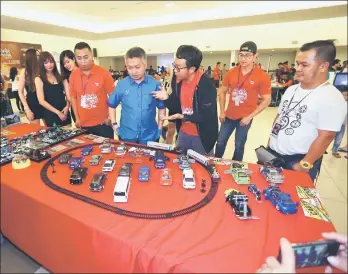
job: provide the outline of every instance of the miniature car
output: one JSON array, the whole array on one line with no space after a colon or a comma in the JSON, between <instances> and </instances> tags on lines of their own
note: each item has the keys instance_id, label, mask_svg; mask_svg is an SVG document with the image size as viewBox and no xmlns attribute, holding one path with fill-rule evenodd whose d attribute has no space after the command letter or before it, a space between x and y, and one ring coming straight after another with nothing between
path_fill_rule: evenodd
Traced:
<instances>
[{"instance_id":1,"label":"miniature car","mask_svg":"<svg viewBox=\"0 0 348 274\"><path fill-rule=\"evenodd\" d=\"M160 184L166 186L172 185L172 179L171 170L167 168L163 169L162 169L161 173Z\"/></svg>"},{"instance_id":2,"label":"miniature car","mask_svg":"<svg viewBox=\"0 0 348 274\"><path fill-rule=\"evenodd\" d=\"M140 167L138 174L138 180L142 182L146 182L149 181L150 175L150 167L146 166L141 166L143 167Z\"/></svg>"},{"instance_id":3,"label":"miniature car","mask_svg":"<svg viewBox=\"0 0 348 274\"><path fill-rule=\"evenodd\" d=\"M87 146L86 146L82 149L81 154L82 156L86 156L90 154L93 150L93 146L89 145Z\"/></svg>"},{"instance_id":4,"label":"miniature car","mask_svg":"<svg viewBox=\"0 0 348 274\"><path fill-rule=\"evenodd\" d=\"M225 194L226 198L226 202L229 202L232 207L233 210L238 218L243 219L241 218L246 218L251 215L251 210L249 206L248 205L248 196L243 193L240 192L235 190L231 190L226 196L226 191Z\"/></svg>"},{"instance_id":5,"label":"miniature car","mask_svg":"<svg viewBox=\"0 0 348 274\"><path fill-rule=\"evenodd\" d=\"M127 150L127 148L125 144L125 143L122 142L115 150L114 148L114 151L117 157L122 157L126 154Z\"/></svg>"},{"instance_id":6,"label":"miniature car","mask_svg":"<svg viewBox=\"0 0 348 274\"><path fill-rule=\"evenodd\" d=\"M112 146L111 143L104 143L100 146L101 152L101 153L106 154L106 153L110 153L111 151Z\"/></svg>"},{"instance_id":7,"label":"miniature car","mask_svg":"<svg viewBox=\"0 0 348 274\"><path fill-rule=\"evenodd\" d=\"M119 171L118 176L129 177L131 176L131 173L133 164L129 163L123 163Z\"/></svg>"},{"instance_id":8,"label":"miniature car","mask_svg":"<svg viewBox=\"0 0 348 274\"><path fill-rule=\"evenodd\" d=\"M196 186L194 178L194 174L192 169L184 169L182 173L183 179L183 187L186 189L195 189Z\"/></svg>"},{"instance_id":9,"label":"miniature car","mask_svg":"<svg viewBox=\"0 0 348 274\"><path fill-rule=\"evenodd\" d=\"M82 184L85 177L87 176L88 170L86 167L78 167L80 168L76 168L72 173L70 177L70 184L77 185Z\"/></svg>"},{"instance_id":10,"label":"miniature car","mask_svg":"<svg viewBox=\"0 0 348 274\"><path fill-rule=\"evenodd\" d=\"M184 170L182 169L191 168L191 163L193 163L196 161L192 159L187 158L189 157L185 155L180 155L178 158L173 160L173 163L179 163L179 169Z\"/></svg>"},{"instance_id":11,"label":"miniature car","mask_svg":"<svg viewBox=\"0 0 348 274\"><path fill-rule=\"evenodd\" d=\"M38 131L40 132L38 133L43 134L47 132L45 131L47 130L43 129Z\"/></svg>"},{"instance_id":12,"label":"miniature car","mask_svg":"<svg viewBox=\"0 0 348 274\"><path fill-rule=\"evenodd\" d=\"M237 184L249 184L250 182L250 178L246 170L242 169L236 169L232 174L233 178Z\"/></svg>"},{"instance_id":13,"label":"miniature car","mask_svg":"<svg viewBox=\"0 0 348 274\"><path fill-rule=\"evenodd\" d=\"M164 155L162 151L156 151L154 156L150 157L150 160L154 160L154 164L155 168L165 168L166 162L167 161L170 159Z\"/></svg>"},{"instance_id":14,"label":"miniature car","mask_svg":"<svg viewBox=\"0 0 348 274\"><path fill-rule=\"evenodd\" d=\"M91 159L89 160L89 164L93 166L98 165L99 165L100 162L102 158L102 155L92 155Z\"/></svg>"},{"instance_id":15,"label":"miniature car","mask_svg":"<svg viewBox=\"0 0 348 274\"><path fill-rule=\"evenodd\" d=\"M219 182L221 179L219 173L218 173L214 164L209 164L208 166L208 170L211 176L213 182Z\"/></svg>"},{"instance_id":16,"label":"miniature car","mask_svg":"<svg viewBox=\"0 0 348 274\"><path fill-rule=\"evenodd\" d=\"M250 184L248 187L248 191L252 193L253 193L256 198L257 201L261 201L261 191L257 188L255 184Z\"/></svg>"},{"instance_id":17,"label":"miniature car","mask_svg":"<svg viewBox=\"0 0 348 274\"><path fill-rule=\"evenodd\" d=\"M29 151L28 155L31 159L35 161L39 161L49 158L50 156L48 152L44 150L36 149L30 149L30 153Z\"/></svg>"},{"instance_id":18,"label":"miniature car","mask_svg":"<svg viewBox=\"0 0 348 274\"><path fill-rule=\"evenodd\" d=\"M116 160L112 159L107 159L109 160L106 160L102 168L102 171L105 172L109 172L113 171L114 168L116 163Z\"/></svg>"},{"instance_id":19,"label":"miniature car","mask_svg":"<svg viewBox=\"0 0 348 274\"><path fill-rule=\"evenodd\" d=\"M266 200L268 200L275 206L277 210L284 214L293 214L297 212L298 207L299 203L297 202L293 202L291 199L290 195L285 193L282 193L278 187L279 186L271 186L263 190L263 194L264 194Z\"/></svg>"},{"instance_id":20,"label":"miniature car","mask_svg":"<svg viewBox=\"0 0 348 274\"><path fill-rule=\"evenodd\" d=\"M72 170L74 170L81 167L82 163L86 160L82 157L75 157L74 159L73 157L69 164L69 168Z\"/></svg>"},{"instance_id":21,"label":"miniature car","mask_svg":"<svg viewBox=\"0 0 348 274\"><path fill-rule=\"evenodd\" d=\"M58 162L61 164L65 164L70 163L68 162L72 159L73 155L71 154L65 154L61 155Z\"/></svg>"},{"instance_id":22,"label":"miniature car","mask_svg":"<svg viewBox=\"0 0 348 274\"><path fill-rule=\"evenodd\" d=\"M103 190L104 189L104 185L107 177L105 173L98 173L94 175L92 180L90 184L90 191L97 192L99 192Z\"/></svg>"},{"instance_id":23,"label":"miniature car","mask_svg":"<svg viewBox=\"0 0 348 274\"><path fill-rule=\"evenodd\" d=\"M280 184L284 182L284 175L280 174L281 173L283 169L281 168L267 167L263 166L265 167L261 167L260 170L261 174L263 175L267 182L271 183L272 184Z\"/></svg>"}]
</instances>

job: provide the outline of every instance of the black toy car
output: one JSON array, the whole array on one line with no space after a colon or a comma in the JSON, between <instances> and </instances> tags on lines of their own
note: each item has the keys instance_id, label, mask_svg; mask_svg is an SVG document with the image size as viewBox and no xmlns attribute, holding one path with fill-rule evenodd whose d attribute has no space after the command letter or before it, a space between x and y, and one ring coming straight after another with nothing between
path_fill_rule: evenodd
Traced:
<instances>
[{"instance_id":1,"label":"black toy car","mask_svg":"<svg viewBox=\"0 0 348 274\"><path fill-rule=\"evenodd\" d=\"M72 158L74 156L71 154L64 154L60 156L59 161L60 164L68 164Z\"/></svg>"},{"instance_id":2,"label":"black toy car","mask_svg":"<svg viewBox=\"0 0 348 274\"><path fill-rule=\"evenodd\" d=\"M45 150L35 149L31 149L29 153L27 154L30 159L34 161L39 162L45 159L46 159L50 158L50 154Z\"/></svg>"},{"instance_id":3,"label":"black toy car","mask_svg":"<svg viewBox=\"0 0 348 274\"><path fill-rule=\"evenodd\" d=\"M95 174L90 184L90 191L97 192L99 192L103 190L104 189L104 185L107 177L106 173L98 173L96 174Z\"/></svg>"},{"instance_id":4,"label":"black toy car","mask_svg":"<svg viewBox=\"0 0 348 274\"><path fill-rule=\"evenodd\" d=\"M88 170L86 167L82 167L75 169L72 173L70 177L70 184L77 185L78 185L82 184L85 177L87 176Z\"/></svg>"},{"instance_id":5,"label":"black toy car","mask_svg":"<svg viewBox=\"0 0 348 274\"><path fill-rule=\"evenodd\" d=\"M125 177L129 177L131 176L131 172L132 170L133 164L129 163L123 163L119 171L118 176Z\"/></svg>"},{"instance_id":6,"label":"black toy car","mask_svg":"<svg viewBox=\"0 0 348 274\"><path fill-rule=\"evenodd\" d=\"M233 209L237 217L246 217L251 216L251 210L249 206L248 205L248 196L240 192L233 190L226 198L226 202L229 202Z\"/></svg>"}]
</instances>

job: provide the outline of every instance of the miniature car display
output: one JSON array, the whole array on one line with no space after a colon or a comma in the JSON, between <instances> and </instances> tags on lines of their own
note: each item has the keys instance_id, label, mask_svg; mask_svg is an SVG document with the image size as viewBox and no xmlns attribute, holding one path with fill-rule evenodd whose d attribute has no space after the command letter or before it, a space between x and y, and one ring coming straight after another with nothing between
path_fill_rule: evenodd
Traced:
<instances>
[{"instance_id":1,"label":"miniature car display","mask_svg":"<svg viewBox=\"0 0 348 274\"><path fill-rule=\"evenodd\" d=\"M102 171L105 172L109 172L113 171L114 168L116 163L116 160L112 159L107 159L109 160L106 160L102 168Z\"/></svg>"},{"instance_id":2,"label":"miniature car display","mask_svg":"<svg viewBox=\"0 0 348 274\"><path fill-rule=\"evenodd\" d=\"M257 201L261 201L261 193L260 189L257 188L255 184L250 184L248 187L248 191L252 193L256 198Z\"/></svg>"},{"instance_id":3,"label":"miniature car display","mask_svg":"<svg viewBox=\"0 0 348 274\"><path fill-rule=\"evenodd\" d=\"M297 202L293 202L291 199L290 195L285 193L281 192L278 186L270 186L262 191L264 195L266 200L268 200L275 206L277 210L284 214L293 214L297 212L299 203Z\"/></svg>"},{"instance_id":4,"label":"miniature car display","mask_svg":"<svg viewBox=\"0 0 348 274\"><path fill-rule=\"evenodd\" d=\"M131 173L133 164L129 163L124 163L120 168L118 175L118 176L129 177L131 176Z\"/></svg>"},{"instance_id":5,"label":"miniature car display","mask_svg":"<svg viewBox=\"0 0 348 274\"><path fill-rule=\"evenodd\" d=\"M219 182L221 179L219 173L218 173L214 164L208 164L208 170L211 176L213 182Z\"/></svg>"},{"instance_id":6,"label":"miniature car display","mask_svg":"<svg viewBox=\"0 0 348 274\"><path fill-rule=\"evenodd\" d=\"M74 170L70 176L70 184L74 185L78 185L82 184L85 177L87 176L88 170L86 167L79 167Z\"/></svg>"},{"instance_id":7,"label":"miniature car display","mask_svg":"<svg viewBox=\"0 0 348 274\"><path fill-rule=\"evenodd\" d=\"M69 164L69 168L72 170L74 170L81 167L82 163L86 160L82 157L74 157L76 158L72 158Z\"/></svg>"},{"instance_id":8,"label":"miniature car display","mask_svg":"<svg viewBox=\"0 0 348 274\"><path fill-rule=\"evenodd\" d=\"M166 161L170 160L168 159L170 158L166 157L162 151L156 151L154 156L150 157L150 161L153 160L155 168L160 168L158 169L165 168L166 164Z\"/></svg>"},{"instance_id":9,"label":"miniature car display","mask_svg":"<svg viewBox=\"0 0 348 274\"><path fill-rule=\"evenodd\" d=\"M167 186L173 185L172 184L172 179L171 170L167 168L163 168L161 172L160 185Z\"/></svg>"},{"instance_id":10,"label":"miniature car display","mask_svg":"<svg viewBox=\"0 0 348 274\"><path fill-rule=\"evenodd\" d=\"M127 148L125 144L125 143L122 142L119 146L114 149L114 151L117 157L122 157L126 154L127 150Z\"/></svg>"},{"instance_id":11,"label":"miniature car display","mask_svg":"<svg viewBox=\"0 0 348 274\"><path fill-rule=\"evenodd\" d=\"M89 146L85 146L81 151L81 155L84 156L88 156L93 150L93 146L91 145L87 145Z\"/></svg>"},{"instance_id":12,"label":"miniature car display","mask_svg":"<svg viewBox=\"0 0 348 274\"><path fill-rule=\"evenodd\" d=\"M225 193L226 201L227 203L228 201L231 206L237 217L241 219L247 218L252 215L251 214L251 210L249 206L248 205L248 196L236 190L232 190L230 191L226 191Z\"/></svg>"},{"instance_id":13,"label":"miniature car display","mask_svg":"<svg viewBox=\"0 0 348 274\"><path fill-rule=\"evenodd\" d=\"M130 186L131 180L129 177L125 177L121 176L122 177L117 177L116 183L114 189L113 198L114 202L126 202L128 201L128 197Z\"/></svg>"},{"instance_id":14,"label":"miniature car display","mask_svg":"<svg viewBox=\"0 0 348 274\"><path fill-rule=\"evenodd\" d=\"M138 180L141 182L145 182L149 181L150 175L150 167L146 166L141 166L143 167L140 167L138 174Z\"/></svg>"},{"instance_id":15,"label":"miniature car display","mask_svg":"<svg viewBox=\"0 0 348 274\"><path fill-rule=\"evenodd\" d=\"M99 192L103 190L104 188L104 186L107 176L105 173L98 173L94 175L90 184L90 191L97 192Z\"/></svg>"},{"instance_id":16,"label":"miniature car display","mask_svg":"<svg viewBox=\"0 0 348 274\"><path fill-rule=\"evenodd\" d=\"M93 166L99 165L100 162L102 158L102 155L98 155L100 154L96 155L92 155L91 159L89 160L89 164Z\"/></svg>"},{"instance_id":17,"label":"miniature car display","mask_svg":"<svg viewBox=\"0 0 348 274\"><path fill-rule=\"evenodd\" d=\"M30 150L27 155L30 159L36 162L40 162L46 159L50 158L50 154L47 151L39 149L30 149Z\"/></svg>"},{"instance_id":18,"label":"miniature car display","mask_svg":"<svg viewBox=\"0 0 348 274\"><path fill-rule=\"evenodd\" d=\"M268 182L271 184L280 184L284 183L284 175L280 174L283 170L284 169L280 167L278 168L266 166L264 166L260 168L260 171L262 175L263 175L267 182Z\"/></svg>"},{"instance_id":19,"label":"miniature car display","mask_svg":"<svg viewBox=\"0 0 348 274\"><path fill-rule=\"evenodd\" d=\"M111 153L112 145L111 143L102 143L104 144L100 145L101 153L104 154Z\"/></svg>"},{"instance_id":20,"label":"miniature car display","mask_svg":"<svg viewBox=\"0 0 348 274\"><path fill-rule=\"evenodd\" d=\"M182 173L183 181L183 188L188 189L195 189L196 185L195 183L194 174L192 169L184 169Z\"/></svg>"},{"instance_id":21,"label":"miniature car display","mask_svg":"<svg viewBox=\"0 0 348 274\"><path fill-rule=\"evenodd\" d=\"M179 163L179 169L184 170L182 169L191 168L191 163L195 163L195 160L193 159L189 159L188 156L184 155L179 155L179 157L178 158L173 160L173 163Z\"/></svg>"}]
</instances>

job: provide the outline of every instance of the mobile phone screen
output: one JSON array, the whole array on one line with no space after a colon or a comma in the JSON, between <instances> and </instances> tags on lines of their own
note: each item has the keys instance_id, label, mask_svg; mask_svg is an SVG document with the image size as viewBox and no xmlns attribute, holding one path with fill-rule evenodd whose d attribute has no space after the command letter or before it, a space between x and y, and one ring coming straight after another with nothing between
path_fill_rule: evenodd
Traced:
<instances>
[{"instance_id":1,"label":"mobile phone screen","mask_svg":"<svg viewBox=\"0 0 348 274\"><path fill-rule=\"evenodd\" d=\"M303 268L310 267L323 266L328 265L327 257L332 256L336 256L340 245L337 241L319 241L303 244L295 244L292 246L295 256L296 264L296 268ZM281 261L281 252L279 250L278 261Z\"/></svg>"}]
</instances>

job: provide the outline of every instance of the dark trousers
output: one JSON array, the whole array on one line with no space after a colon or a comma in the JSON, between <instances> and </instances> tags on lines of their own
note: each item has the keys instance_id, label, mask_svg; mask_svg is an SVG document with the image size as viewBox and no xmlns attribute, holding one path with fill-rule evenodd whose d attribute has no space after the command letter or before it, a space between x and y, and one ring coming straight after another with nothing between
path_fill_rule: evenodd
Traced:
<instances>
[{"instance_id":1,"label":"dark trousers","mask_svg":"<svg viewBox=\"0 0 348 274\"><path fill-rule=\"evenodd\" d=\"M293 155L281 155L282 159L285 161L285 165L284 168L289 170L293 170L293 165L301 161L305 156L305 154L297 154ZM316 161L314 162L313 166L309 171L309 175L312 181L314 182L318 175L319 175L321 167L323 157L321 157ZM275 151L269 148L267 148L271 151L275 152Z\"/></svg>"},{"instance_id":2,"label":"dark trousers","mask_svg":"<svg viewBox=\"0 0 348 274\"><path fill-rule=\"evenodd\" d=\"M16 104L19 111L22 112L24 111L24 107L19 97L18 91L13 91L14 98L16 99Z\"/></svg>"},{"instance_id":3,"label":"dark trousers","mask_svg":"<svg viewBox=\"0 0 348 274\"><path fill-rule=\"evenodd\" d=\"M92 134L106 138L114 139L114 132L111 126L106 125L104 124L100 124L102 125L98 125L90 127L83 127L81 128L86 129L89 134Z\"/></svg>"},{"instance_id":4,"label":"dark trousers","mask_svg":"<svg viewBox=\"0 0 348 274\"><path fill-rule=\"evenodd\" d=\"M121 141L130 142L130 141L122 139L119 135L118 137L119 141ZM139 144L139 140L138 139L135 143L133 140L133 143ZM160 138L158 138L158 139L153 142L159 142Z\"/></svg>"},{"instance_id":5,"label":"dark trousers","mask_svg":"<svg viewBox=\"0 0 348 274\"><path fill-rule=\"evenodd\" d=\"M215 157L222 158L226 148L227 143L232 133L236 128L235 141L235 149L234 154L232 160L239 161L243 161L245 142L246 144L248 132L251 126L253 120L246 126L241 126L240 123L241 119L236 120L232 120L226 117L224 123L222 123L218 137L215 153Z\"/></svg>"}]
</instances>

